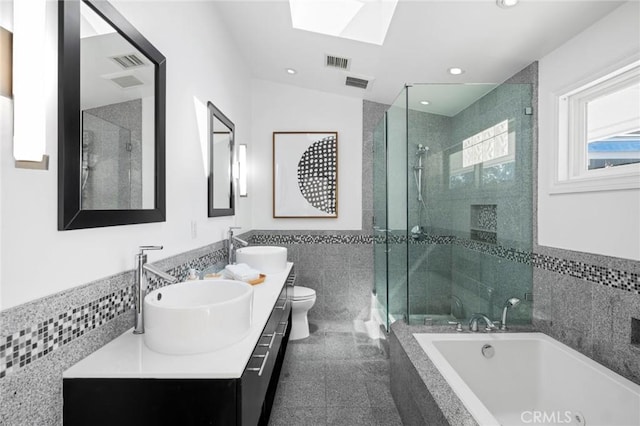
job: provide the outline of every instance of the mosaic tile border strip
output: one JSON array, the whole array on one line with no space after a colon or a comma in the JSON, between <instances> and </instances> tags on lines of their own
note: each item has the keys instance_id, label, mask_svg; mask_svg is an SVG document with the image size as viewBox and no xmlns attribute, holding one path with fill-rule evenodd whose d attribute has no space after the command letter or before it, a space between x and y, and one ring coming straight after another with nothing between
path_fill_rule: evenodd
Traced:
<instances>
[{"instance_id":1,"label":"mosaic tile border strip","mask_svg":"<svg viewBox=\"0 0 640 426\"><path fill-rule=\"evenodd\" d=\"M0 337L0 379L5 377L60 348L73 340L102 325L133 308L134 298L134 288L130 286L99 298L81 306L70 309L54 317L8 335ZM479 252L562 274L640 295L640 275L638 274L540 254L527 252L452 236L428 236L422 239L417 240L403 236L393 236L393 243L405 243L409 238L410 244L424 244L457 245ZM275 235L253 235L250 241L254 244L370 244L376 242L384 242L384 236L358 235ZM222 268L227 258L227 248L221 248L181 264L166 271L182 280L186 279L189 269L194 268L200 270L210 267ZM165 285L161 280L150 278L150 291Z\"/></svg>"},{"instance_id":2,"label":"mosaic tile border strip","mask_svg":"<svg viewBox=\"0 0 640 426\"><path fill-rule=\"evenodd\" d=\"M453 236L445 235L427 235L418 239L410 238L406 234L396 235L390 233L388 237L391 244L404 244L409 240L409 244L424 245L436 244L443 245L455 245L510 261L527 264L558 273L629 292L640 294L640 274L578 262L506 247L500 245ZM289 245L302 244L381 244L385 242L385 235L337 235L272 234L268 235L253 235L250 240L252 244L260 245L273 244Z\"/></svg>"},{"instance_id":3,"label":"mosaic tile border strip","mask_svg":"<svg viewBox=\"0 0 640 426\"><path fill-rule=\"evenodd\" d=\"M318 235L296 234L274 234L266 235L262 234L260 235L252 235L250 239L250 244L261 245L276 245L313 244L371 244L373 241L373 235L343 234L330 234Z\"/></svg>"},{"instance_id":4,"label":"mosaic tile border strip","mask_svg":"<svg viewBox=\"0 0 640 426\"><path fill-rule=\"evenodd\" d=\"M38 359L46 355L75 339L115 318L133 307L134 293L132 286L107 295L79 307L70 309L54 318L50 318L35 325L3 337L0 341L0 379L12 373Z\"/></svg>"},{"instance_id":5,"label":"mosaic tile border strip","mask_svg":"<svg viewBox=\"0 0 640 426\"><path fill-rule=\"evenodd\" d=\"M582 262L558 258L551 256L533 253L532 260L533 266L550 271L588 281L601 284L612 288L634 293L640 295L640 274L589 264Z\"/></svg>"},{"instance_id":6,"label":"mosaic tile border strip","mask_svg":"<svg viewBox=\"0 0 640 426\"><path fill-rule=\"evenodd\" d=\"M9 335L0 337L0 379L14 373L20 369L62 347L71 341L108 322L134 308L135 294L134 286L132 285L109 294L81 306L72 308L60 314L56 317L50 318ZM209 253L168 270L167 272L182 281L187 278L189 269L193 268L201 270L212 266L222 268L226 262L227 254L227 249L223 248ZM149 277L149 291L166 285L163 281L153 277Z\"/></svg>"}]
</instances>

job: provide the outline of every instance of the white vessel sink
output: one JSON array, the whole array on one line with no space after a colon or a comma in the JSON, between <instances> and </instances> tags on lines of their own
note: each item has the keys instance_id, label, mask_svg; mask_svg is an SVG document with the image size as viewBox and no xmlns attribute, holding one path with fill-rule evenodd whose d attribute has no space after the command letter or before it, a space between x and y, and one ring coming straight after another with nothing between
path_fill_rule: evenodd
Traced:
<instances>
[{"instance_id":1,"label":"white vessel sink","mask_svg":"<svg viewBox=\"0 0 640 426\"><path fill-rule=\"evenodd\" d=\"M181 355L201 353L214 351L230 345L244 338L250 330L252 321L253 287L245 282L221 279L217 280L192 281L175 284L152 291L144 299L144 321L145 325L144 342L152 350L166 354Z\"/></svg>"},{"instance_id":2,"label":"white vessel sink","mask_svg":"<svg viewBox=\"0 0 640 426\"><path fill-rule=\"evenodd\" d=\"M237 263L245 263L254 269L266 274L283 272L286 268L287 264L287 250L285 247L271 246L250 246L241 248L236 251L236 259Z\"/></svg>"}]
</instances>

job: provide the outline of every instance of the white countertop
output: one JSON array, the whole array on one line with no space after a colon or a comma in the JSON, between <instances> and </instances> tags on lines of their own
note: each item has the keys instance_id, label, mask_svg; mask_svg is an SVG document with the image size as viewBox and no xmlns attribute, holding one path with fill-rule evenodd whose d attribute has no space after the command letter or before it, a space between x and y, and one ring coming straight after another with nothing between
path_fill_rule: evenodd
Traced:
<instances>
[{"instance_id":1,"label":"white countertop","mask_svg":"<svg viewBox=\"0 0 640 426\"><path fill-rule=\"evenodd\" d=\"M257 343L293 265L289 262L285 271L277 274L269 274L264 283L254 286L253 313L253 321L250 333L242 340L228 347L212 352L194 355L166 355L152 351L144 344L143 335L135 335L132 328L65 371L62 378L221 378L240 378L252 352Z\"/></svg>"}]
</instances>

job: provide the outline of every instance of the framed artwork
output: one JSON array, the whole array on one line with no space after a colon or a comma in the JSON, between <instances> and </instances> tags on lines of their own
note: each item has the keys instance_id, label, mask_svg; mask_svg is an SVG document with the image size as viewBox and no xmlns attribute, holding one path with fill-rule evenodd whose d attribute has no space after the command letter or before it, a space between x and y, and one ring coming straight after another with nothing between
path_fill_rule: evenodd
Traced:
<instances>
[{"instance_id":1,"label":"framed artwork","mask_svg":"<svg viewBox=\"0 0 640 426\"><path fill-rule=\"evenodd\" d=\"M338 218L337 192L338 188L338 132L273 132L273 218Z\"/></svg>"}]
</instances>

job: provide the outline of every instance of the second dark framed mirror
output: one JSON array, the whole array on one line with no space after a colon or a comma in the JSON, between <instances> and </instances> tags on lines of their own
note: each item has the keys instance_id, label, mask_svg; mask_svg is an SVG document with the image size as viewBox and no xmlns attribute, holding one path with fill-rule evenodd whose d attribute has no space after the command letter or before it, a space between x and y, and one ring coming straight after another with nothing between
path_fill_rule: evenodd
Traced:
<instances>
[{"instance_id":1,"label":"second dark framed mirror","mask_svg":"<svg viewBox=\"0 0 640 426\"><path fill-rule=\"evenodd\" d=\"M165 125L166 59L119 11L106 1L74 0L60 0L59 4L58 165L58 230L66 230L164 221L166 208L165 193Z\"/></svg>"},{"instance_id":2,"label":"second dark framed mirror","mask_svg":"<svg viewBox=\"0 0 640 426\"><path fill-rule=\"evenodd\" d=\"M208 113L208 143L209 163L208 186L208 217L231 216L235 214L234 202L233 171L234 151L234 135L235 127L232 121L209 101L207 105Z\"/></svg>"}]
</instances>

